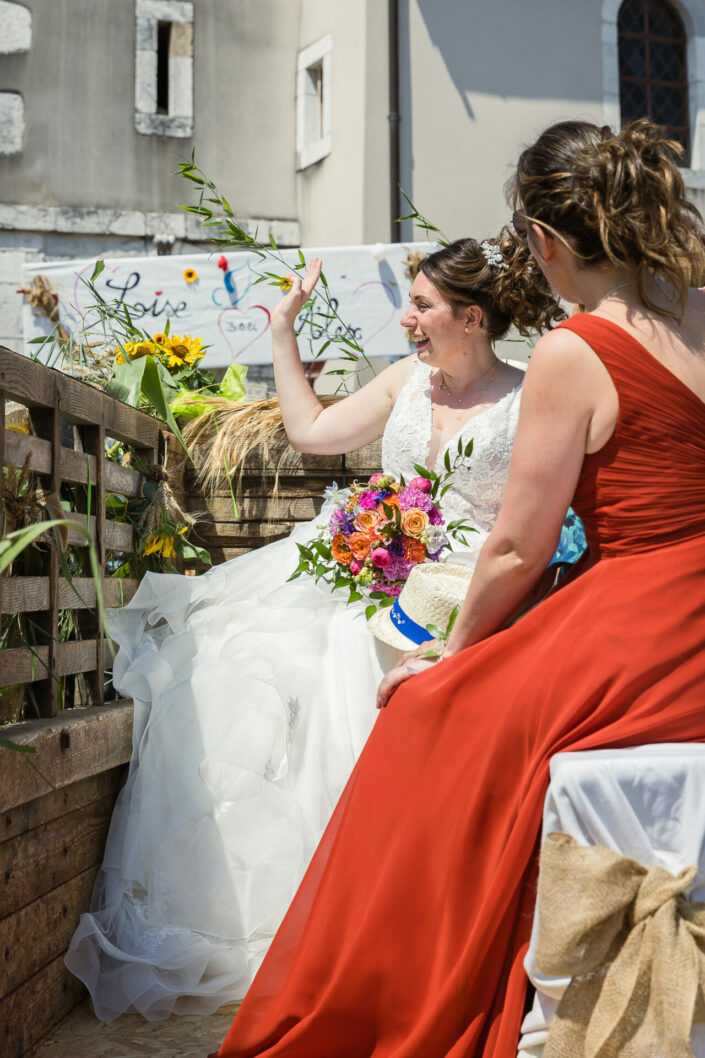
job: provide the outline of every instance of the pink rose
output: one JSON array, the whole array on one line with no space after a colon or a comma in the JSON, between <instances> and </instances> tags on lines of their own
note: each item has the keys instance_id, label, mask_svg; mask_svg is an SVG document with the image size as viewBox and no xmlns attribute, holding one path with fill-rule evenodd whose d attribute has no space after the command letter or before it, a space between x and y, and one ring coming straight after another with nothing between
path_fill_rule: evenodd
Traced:
<instances>
[{"instance_id":1,"label":"pink rose","mask_svg":"<svg viewBox=\"0 0 705 1058\"><path fill-rule=\"evenodd\" d=\"M368 483L375 485L387 477L382 473L376 473L371 476Z\"/></svg>"},{"instance_id":2,"label":"pink rose","mask_svg":"<svg viewBox=\"0 0 705 1058\"><path fill-rule=\"evenodd\" d=\"M388 551L385 548L379 547L373 550L370 555L371 564L378 568L382 569L389 565L390 561L390 556Z\"/></svg>"},{"instance_id":3,"label":"pink rose","mask_svg":"<svg viewBox=\"0 0 705 1058\"><path fill-rule=\"evenodd\" d=\"M354 558L353 559L350 564L350 570L353 575L357 574L362 570L364 563L358 559Z\"/></svg>"},{"instance_id":4,"label":"pink rose","mask_svg":"<svg viewBox=\"0 0 705 1058\"><path fill-rule=\"evenodd\" d=\"M408 483L408 487L426 493L430 492L431 488L431 482L424 477L418 476L413 479Z\"/></svg>"}]
</instances>

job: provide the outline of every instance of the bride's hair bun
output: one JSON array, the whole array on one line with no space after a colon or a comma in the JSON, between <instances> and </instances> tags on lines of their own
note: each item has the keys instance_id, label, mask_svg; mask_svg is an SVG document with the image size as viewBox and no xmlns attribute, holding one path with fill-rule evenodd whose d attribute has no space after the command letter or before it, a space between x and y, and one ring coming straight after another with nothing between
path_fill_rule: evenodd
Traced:
<instances>
[{"instance_id":1,"label":"bride's hair bun","mask_svg":"<svg viewBox=\"0 0 705 1058\"><path fill-rule=\"evenodd\" d=\"M502 339L513 326L525 337L547 329L566 316L524 242L506 225L496 237L479 242L471 238L459 239L423 259L419 267L457 313L470 304L477 304L483 311L483 328L491 341Z\"/></svg>"},{"instance_id":2,"label":"bride's hair bun","mask_svg":"<svg viewBox=\"0 0 705 1058\"><path fill-rule=\"evenodd\" d=\"M701 286L705 280L705 254L702 219L696 208L687 200L684 182L677 163L683 149L646 118L627 125L620 133L585 122L563 122L550 127L521 156L509 189L514 207L566 242L586 266L607 262L628 269L635 278L639 295L645 305L661 315L679 316L653 303L649 293L653 276L660 277L675 289L683 308L688 286Z\"/></svg>"}]
</instances>

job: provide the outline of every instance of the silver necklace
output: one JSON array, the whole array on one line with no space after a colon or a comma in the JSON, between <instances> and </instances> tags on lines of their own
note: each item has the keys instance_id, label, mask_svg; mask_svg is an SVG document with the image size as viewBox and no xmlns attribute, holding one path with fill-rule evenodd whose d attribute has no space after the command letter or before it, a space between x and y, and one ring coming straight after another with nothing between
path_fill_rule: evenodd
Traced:
<instances>
[{"instance_id":1,"label":"silver necklace","mask_svg":"<svg viewBox=\"0 0 705 1058\"><path fill-rule=\"evenodd\" d=\"M614 294L618 291L632 284L634 280L630 280L618 285L612 289L607 292L600 298L595 307L596 308L606 299Z\"/></svg>"},{"instance_id":2,"label":"silver necklace","mask_svg":"<svg viewBox=\"0 0 705 1058\"><path fill-rule=\"evenodd\" d=\"M456 415L456 421L460 422L464 412L477 405L483 402L483 398L485 395L499 363L496 357L493 364L486 372L473 382L473 388L481 379L485 379L484 383L478 395L475 399L464 405ZM439 390L446 391L449 395L449 399L457 401L460 409L460 404L463 400L463 397L454 395L447 383L444 372L440 369L441 377L441 381L439 385Z\"/></svg>"}]
</instances>

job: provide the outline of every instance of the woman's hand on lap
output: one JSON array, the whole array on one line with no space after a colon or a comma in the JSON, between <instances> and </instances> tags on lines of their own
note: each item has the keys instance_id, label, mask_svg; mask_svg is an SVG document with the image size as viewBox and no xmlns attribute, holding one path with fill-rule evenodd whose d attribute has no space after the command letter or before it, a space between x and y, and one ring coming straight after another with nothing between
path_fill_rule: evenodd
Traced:
<instances>
[{"instance_id":1,"label":"woman's hand on lap","mask_svg":"<svg viewBox=\"0 0 705 1058\"><path fill-rule=\"evenodd\" d=\"M401 659L383 678L378 688L376 705L378 709L384 708L399 685L414 676L434 666L440 659L440 655L429 657L425 657L416 652L410 652Z\"/></svg>"}]
</instances>

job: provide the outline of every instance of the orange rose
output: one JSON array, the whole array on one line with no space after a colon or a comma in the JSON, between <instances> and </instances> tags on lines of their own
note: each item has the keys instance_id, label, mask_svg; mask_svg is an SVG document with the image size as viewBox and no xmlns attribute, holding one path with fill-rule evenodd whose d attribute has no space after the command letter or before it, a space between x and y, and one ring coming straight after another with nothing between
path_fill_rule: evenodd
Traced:
<instances>
[{"instance_id":1,"label":"orange rose","mask_svg":"<svg viewBox=\"0 0 705 1058\"><path fill-rule=\"evenodd\" d=\"M348 541L348 537L342 533L338 533L333 538L331 545L331 552L334 559L338 562L349 567L353 557Z\"/></svg>"},{"instance_id":2,"label":"orange rose","mask_svg":"<svg viewBox=\"0 0 705 1058\"><path fill-rule=\"evenodd\" d=\"M381 521L381 517L375 510L366 510L359 513L354 520L354 525L357 530L364 532L368 532L373 529Z\"/></svg>"},{"instance_id":3,"label":"orange rose","mask_svg":"<svg viewBox=\"0 0 705 1058\"><path fill-rule=\"evenodd\" d=\"M404 560L408 562L423 562L426 556L426 550L425 545L418 540L408 536L403 536Z\"/></svg>"},{"instance_id":4,"label":"orange rose","mask_svg":"<svg viewBox=\"0 0 705 1058\"><path fill-rule=\"evenodd\" d=\"M364 560L367 556L370 550L372 542L370 538L365 534L361 532L352 533L348 538L349 546L353 556L360 561Z\"/></svg>"},{"instance_id":5,"label":"orange rose","mask_svg":"<svg viewBox=\"0 0 705 1058\"><path fill-rule=\"evenodd\" d=\"M402 532L410 536L419 538L429 523L428 515L423 511L417 508L412 508L402 513L401 524Z\"/></svg>"},{"instance_id":6,"label":"orange rose","mask_svg":"<svg viewBox=\"0 0 705 1058\"><path fill-rule=\"evenodd\" d=\"M392 508L399 508L400 504L398 495L394 493L380 501L379 506L385 505Z\"/></svg>"}]
</instances>

